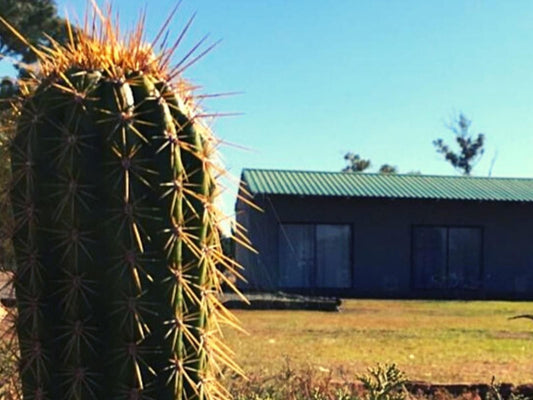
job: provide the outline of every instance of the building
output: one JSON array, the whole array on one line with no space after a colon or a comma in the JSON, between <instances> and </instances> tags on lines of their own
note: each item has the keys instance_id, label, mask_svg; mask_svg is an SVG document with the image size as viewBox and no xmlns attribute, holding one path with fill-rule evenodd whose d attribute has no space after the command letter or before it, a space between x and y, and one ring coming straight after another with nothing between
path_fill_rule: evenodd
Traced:
<instances>
[{"instance_id":1,"label":"building","mask_svg":"<svg viewBox=\"0 0 533 400\"><path fill-rule=\"evenodd\" d=\"M246 191L261 213L241 199L236 204L237 220L245 229L258 255L238 245L236 258L244 267L248 283L242 285L245 290L279 290L297 293L348 297L405 298L483 298L533 299L533 179L411 175L393 175L245 169L241 177L241 196L246 197Z\"/></svg>"}]
</instances>

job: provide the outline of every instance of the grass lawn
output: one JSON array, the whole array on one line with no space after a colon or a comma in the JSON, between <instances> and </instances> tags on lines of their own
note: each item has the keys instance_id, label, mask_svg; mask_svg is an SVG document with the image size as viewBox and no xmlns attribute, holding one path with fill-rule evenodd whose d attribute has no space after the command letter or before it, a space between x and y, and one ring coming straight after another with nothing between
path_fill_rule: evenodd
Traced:
<instances>
[{"instance_id":1,"label":"grass lawn","mask_svg":"<svg viewBox=\"0 0 533 400\"><path fill-rule=\"evenodd\" d=\"M346 300L341 313L333 313L302 311L235 311L249 335L230 330L226 331L226 339L236 352L238 361L247 373L269 374L284 368L286 358L295 369L311 367L321 371L329 370L336 374L343 371L348 378L352 374L366 372L366 368L380 362L395 362L407 375L410 380L422 380L434 383L489 383L494 374L499 382L533 383L533 321L524 319L508 320L513 315L533 312L533 303L525 302L457 301Z\"/></svg>"}]
</instances>

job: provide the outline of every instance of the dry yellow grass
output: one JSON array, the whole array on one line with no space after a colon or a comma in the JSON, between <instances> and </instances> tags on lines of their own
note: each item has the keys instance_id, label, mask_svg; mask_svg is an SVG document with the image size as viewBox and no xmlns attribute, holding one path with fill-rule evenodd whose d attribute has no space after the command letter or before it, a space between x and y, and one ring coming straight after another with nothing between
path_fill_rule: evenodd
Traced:
<instances>
[{"instance_id":1,"label":"dry yellow grass","mask_svg":"<svg viewBox=\"0 0 533 400\"><path fill-rule=\"evenodd\" d=\"M0 306L0 321L4 321L5 316L7 315L7 311L5 307L1 305Z\"/></svg>"},{"instance_id":2,"label":"dry yellow grass","mask_svg":"<svg viewBox=\"0 0 533 400\"><path fill-rule=\"evenodd\" d=\"M533 303L523 302L400 301L370 300L350 300L345 302L343 311L339 313L296 311L239 311L238 315L249 335L228 331L226 335L230 345L237 351L237 361L250 373L268 373L282 368L287 357L295 368L311 365L319 370L343 371L348 375L366 372L366 368L378 362L395 362L413 380L422 380L437 383L488 383L494 374L498 380L517 384L533 382L533 322L529 320L507 320L511 316L524 313L533 313Z\"/></svg>"}]
</instances>

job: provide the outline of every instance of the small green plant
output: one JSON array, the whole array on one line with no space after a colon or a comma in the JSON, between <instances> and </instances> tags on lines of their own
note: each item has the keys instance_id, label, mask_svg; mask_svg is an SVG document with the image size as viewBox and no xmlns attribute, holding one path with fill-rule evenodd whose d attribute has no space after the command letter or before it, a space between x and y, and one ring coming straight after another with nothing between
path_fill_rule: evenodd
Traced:
<instances>
[{"instance_id":1,"label":"small green plant","mask_svg":"<svg viewBox=\"0 0 533 400\"><path fill-rule=\"evenodd\" d=\"M378 365L368 369L368 374L357 376L360 384L345 376L344 370L333 371L309 366L303 369L294 369L287 360L285 366L275 374L264 373L256 374L249 374L249 380L233 379L229 389L236 400L405 400L408 396L408 392L404 385L407 381L404 373L398 369L395 364Z\"/></svg>"},{"instance_id":2,"label":"small green plant","mask_svg":"<svg viewBox=\"0 0 533 400\"><path fill-rule=\"evenodd\" d=\"M407 381L405 374L397 368L395 363L383 365L379 364L375 367L370 367L367 374L358 376L358 378L362 383L366 392L364 396L364 400L404 400L407 396L407 391L404 385Z\"/></svg>"}]
</instances>

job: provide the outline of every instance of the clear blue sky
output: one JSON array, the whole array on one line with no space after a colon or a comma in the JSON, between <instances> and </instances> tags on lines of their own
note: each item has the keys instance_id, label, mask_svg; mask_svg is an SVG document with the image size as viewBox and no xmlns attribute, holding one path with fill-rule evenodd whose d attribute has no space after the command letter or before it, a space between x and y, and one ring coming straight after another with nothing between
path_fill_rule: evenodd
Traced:
<instances>
[{"instance_id":1,"label":"clear blue sky","mask_svg":"<svg viewBox=\"0 0 533 400\"><path fill-rule=\"evenodd\" d=\"M222 147L223 156L230 171L237 177L243 167L339 171L345 164L343 154L352 151L372 160L374 169L383 163L395 164L401 172L417 170L427 174L453 174L457 173L433 149L432 140L440 136L451 143L453 136L444 126L454 114L462 111L473 120L472 131L486 133L486 154L474 170L474 175L486 175L496 154L493 176L533 177L533 163L530 156L533 146L533 4L530 0L508 2L484 0L401 1L347 0L324 1L312 0L287 1L277 0L184 0L172 25L171 37L176 37L188 17L197 12L195 23L179 56L208 32L213 42L222 38L221 44L199 63L187 71L186 76L203 86L210 93L240 91L241 95L208 101L205 106L212 112L241 112L241 116L220 118L213 127L220 138L251 150ZM123 27L131 25L142 8L147 8L148 40L152 37L175 4L175 0L117 0L112 3L119 9ZM60 12L82 15L86 0L62 0L57 2ZM9 73L4 62L0 62L0 76Z\"/></svg>"}]
</instances>

